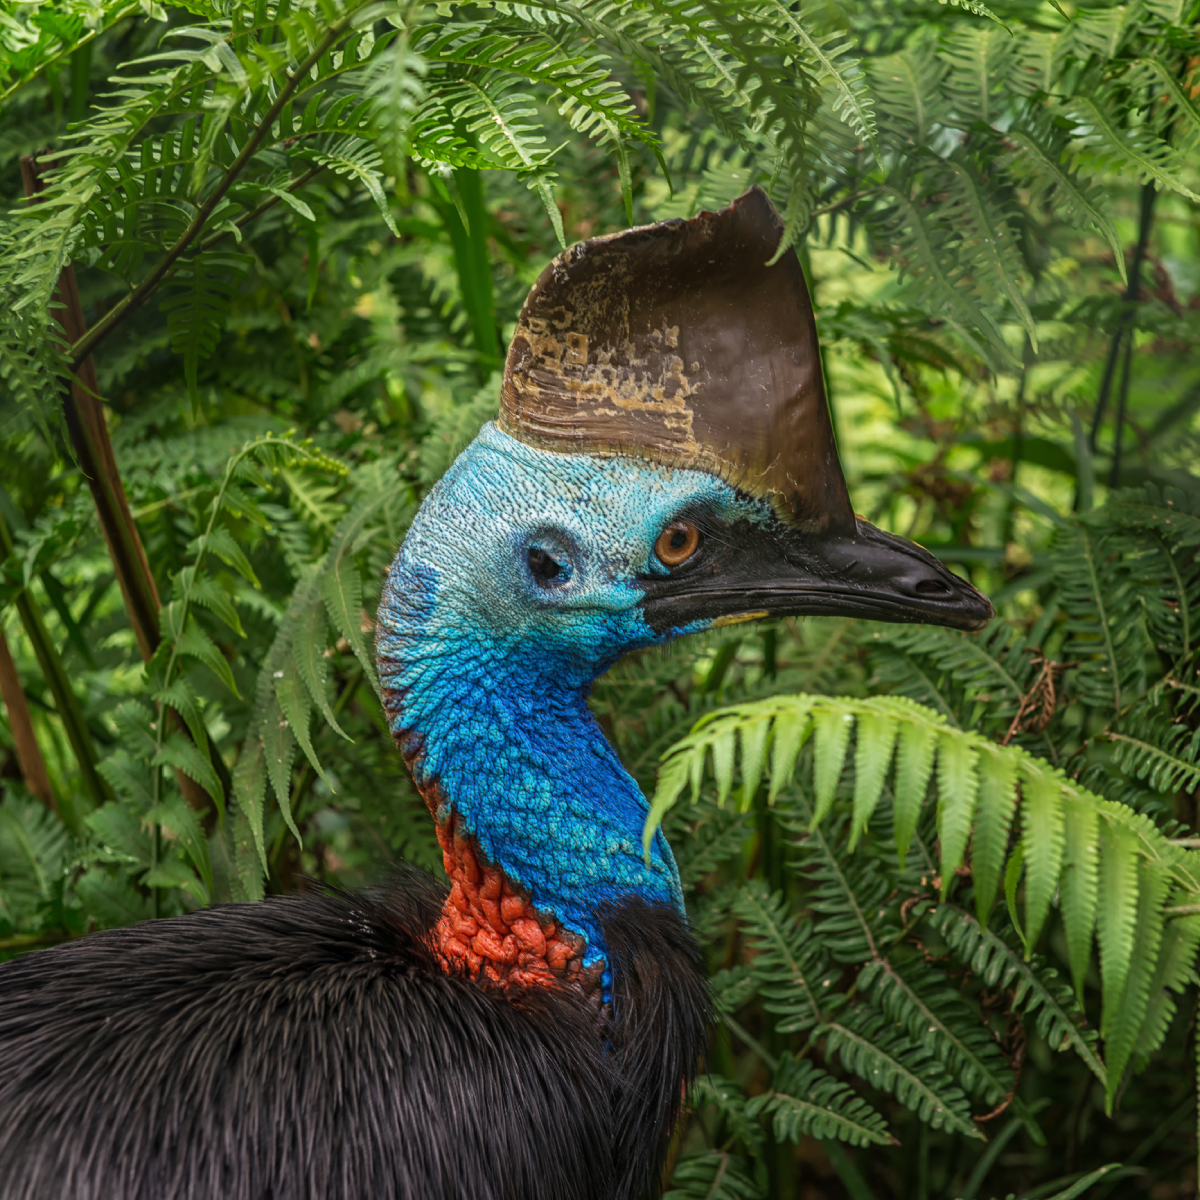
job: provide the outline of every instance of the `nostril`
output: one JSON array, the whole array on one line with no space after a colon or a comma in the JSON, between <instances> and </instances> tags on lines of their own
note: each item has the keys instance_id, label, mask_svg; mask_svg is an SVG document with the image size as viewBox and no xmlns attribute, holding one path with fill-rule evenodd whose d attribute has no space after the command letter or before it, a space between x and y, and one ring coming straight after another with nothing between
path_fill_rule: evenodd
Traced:
<instances>
[{"instance_id":1,"label":"nostril","mask_svg":"<svg viewBox=\"0 0 1200 1200\"><path fill-rule=\"evenodd\" d=\"M916 593L920 595L948 595L952 589L945 581L934 578L926 578L918 581L915 586Z\"/></svg>"}]
</instances>

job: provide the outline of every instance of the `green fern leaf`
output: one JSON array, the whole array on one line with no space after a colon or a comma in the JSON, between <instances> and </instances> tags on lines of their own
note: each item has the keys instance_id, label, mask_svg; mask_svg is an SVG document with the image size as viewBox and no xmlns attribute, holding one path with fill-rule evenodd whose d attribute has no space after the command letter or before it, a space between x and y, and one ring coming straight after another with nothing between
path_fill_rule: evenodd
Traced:
<instances>
[{"instance_id":1,"label":"green fern leaf","mask_svg":"<svg viewBox=\"0 0 1200 1200\"><path fill-rule=\"evenodd\" d=\"M1167 892L1167 879L1157 865L1142 859L1137 862L1138 883L1135 919L1133 923L1133 944L1122 994L1106 995L1101 1024L1105 1037L1109 1074L1105 1108L1110 1112L1121 1080L1143 1026L1162 941L1163 925L1162 908Z\"/></svg>"},{"instance_id":2,"label":"green fern leaf","mask_svg":"<svg viewBox=\"0 0 1200 1200\"><path fill-rule=\"evenodd\" d=\"M1019 278L1023 265L1018 249L1018 234L994 195L994 190L968 158L961 156L948 162L954 178L953 194L956 200L964 253L972 257L976 284L981 290L1006 297L1025 329L1035 354L1038 350L1037 330L1027 305Z\"/></svg>"},{"instance_id":3,"label":"green fern leaf","mask_svg":"<svg viewBox=\"0 0 1200 1200\"><path fill-rule=\"evenodd\" d=\"M336 174L353 178L363 186L371 197L389 230L397 237L401 236L382 186L383 180L381 155L371 143L356 134L342 137L329 137L322 145L310 152L314 161L333 170Z\"/></svg>"},{"instance_id":4,"label":"green fern leaf","mask_svg":"<svg viewBox=\"0 0 1200 1200\"><path fill-rule=\"evenodd\" d=\"M1097 892L1099 871L1098 816L1095 808L1076 796L1068 796L1064 808L1064 856L1060 895L1068 954L1075 991L1081 1002L1087 973L1096 918Z\"/></svg>"},{"instance_id":5,"label":"green fern leaf","mask_svg":"<svg viewBox=\"0 0 1200 1200\"><path fill-rule=\"evenodd\" d=\"M224 801L224 792L219 779L206 752L202 752L181 730L172 730L164 739L158 752L152 761L152 766L166 765L181 772L205 789L219 809Z\"/></svg>"},{"instance_id":6,"label":"green fern leaf","mask_svg":"<svg viewBox=\"0 0 1200 1200\"><path fill-rule=\"evenodd\" d=\"M230 531L223 526L217 525L209 531L204 544L206 550L215 554L228 566L232 567L256 589L262 586L244 552L234 539Z\"/></svg>"},{"instance_id":7,"label":"green fern leaf","mask_svg":"<svg viewBox=\"0 0 1200 1200\"><path fill-rule=\"evenodd\" d=\"M182 848L192 862L201 879L208 894L205 898L206 904L213 888L213 874L208 841L197 813L179 795L174 795L146 814L145 820L155 822L160 825L164 839Z\"/></svg>"},{"instance_id":8,"label":"green fern leaf","mask_svg":"<svg viewBox=\"0 0 1200 1200\"><path fill-rule=\"evenodd\" d=\"M1009 171L1032 187L1048 202L1067 215L1081 227L1092 226L1106 239L1123 282L1127 280L1124 253L1107 213L1101 189L1089 184L1063 164L1067 138L1060 131L1039 123L1013 126L1005 135L1014 151L1004 162Z\"/></svg>"},{"instance_id":9,"label":"green fern leaf","mask_svg":"<svg viewBox=\"0 0 1200 1200\"><path fill-rule=\"evenodd\" d=\"M1200 201L1200 197L1185 184L1186 164L1165 141L1143 130L1133 131L1120 129L1113 111L1123 107L1116 103L1109 107L1110 99L1106 90L1096 95L1073 95L1069 108L1077 123L1074 134L1089 147L1089 156L1097 167L1117 167L1127 176L1142 182L1150 180L1167 190L1176 192L1193 201Z\"/></svg>"},{"instance_id":10,"label":"green fern leaf","mask_svg":"<svg viewBox=\"0 0 1200 1200\"><path fill-rule=\"evenodd\" d=\"M779 1017L776 1026L780 1033L805 1032L823 1020L822 1004L826 1000L836 1009L836 994L830 991L837 974L830 971L828 960L814 934L812 922L790 913L782 894L769 894L761 883L754 881L740 891L734 903L734 911L743 923L757 953L751 969L767 1009Z\"/></svg>"},{"instance_id":11,"label":"green fern leaf","mask_svg":"<svg viewBox=\"0 0 1200 1200\"><path fill-rule=\"evenodd\" d=\"M314 598L314 602L306 603L294 618L292 651L295 663L311 699L321 712L328 725L347 741L354 740L339 726L328 699L328 678L325 654L327 648L328 630L320 598Z\"/></svg>"},{"instance_id":12,"label":"green fern leaf","mask_svg":"<svg viewBox=\"0 0 1200 1200\"><path fill-rule=\"evenodd\" d=\"M154 856L153 842L149 831L137 815L117 803L109 802L87 816L86 824L108 853L109 861L120 861L146 868L152 863Z\"/></svg>"},{"instance_id":13,"label":"green fern leaf","mask_svg":"<svg viewBox=\"0 0 1200 1200\"><path fill-rule=\"evenodd\" d=\"M1139 876L1135 837L1129 829L1103 820L1100 825L1100 895L1097 913L1097 925L1105 1013L1111 1018L1114 1005L1124 993L1132 957L1138 908ZM1108 1026L1102 1018L1101 1033L1107 1038Z\"/></svg>"},{"instance_id":14,"label":"green fern leaf","mask_svg":"<svg viewBox=\"0 0 1200 1200\"><path fill-rule=\"evenodd\" d=\"M775 1071L768 1091L749 1100L746 1105L746 1115L770 1117L776 1140L798 1142L804 1137L831 1138L857 1146L893 1144L885 1119L845 1084L838 1081L806 1060L798 1060L785 1051Z\"/></svg>"},{"instance_id":15,"label":"green fern leaf","mask_svg":"<svg viewBox=\"0 0 1200 1200\"><path fill-rule=\"evenodd\" d=\"M101 928L113 928L136 924L151 919L152 914L149 902L128 880L101 867L92 867L75 883L75 889L87 912L91 914Z\"/></svg>"},{"instance_id":16,"label":"green fern leaf","mask_svg":"<svg viewBox=\"0 0 1200 1200\"><path fill-rule=\"evenodd\" d=\"M197 375L200 361L211 357L224 330L233 294L252 261L249 256L211 250L181 262L171 274L167 294L159 309L167 315L172 348L184 357L184 375L194 412L199 410L200 401L197 384Z\"/></svg>"},{"instance_id":17,"label":"green fern leaf","mask_svg":"<svg viewBox=\"0 0 1200 1200\"><path fill-rule=\"evenodd\" d=\"M895 780L895 820L894 833L899 864L904 867L908 851L926 796L938 742L938 729L934 723L907 721L900 723Z\"/></svg>"},{"instance_id":18,"label":"green fern leaf","mask_svg":"<svg viewBox=\"0 0 1200 1200\"><path fill-rule=\"evenodd\" d=\"M711 745L714 779L716 783L718 804L724 804L730 794L735 764L736 742L736 731L731 728L716 735Z\"/></svg>"},{"instance_id":19,"label":"green fern leaf","mask_svg":"<svg viewBox=\"0 0 1200 1200\"><path fill-rule=\"evenodd\" d=\"M769 801L774 803L780 791L791 779L799 753L812 731L812 722L807 712L791 714L781 714L774 723L774 737L772 749Z\"/></svg>"},{"instance_id":20,"label":"green fern leaf","mask_svg":"<svg viewBox=\"0 0 1200 1200\"><path fill-rule=\"evenodd\" d=\"M971 828L979 782L976 749L968 742L948 731L938 739L938 831L941 844L942 897L944 898L963 859Z\"/></svg>"},{"instance_id":21,"label":"green fern leaf","mask_svg":"<svg viewBox=\"0 0 1200 1200\"><path fill-rule=\"evenodd\" d=\"M276 694L280 708L291 732L314 770L332 791L336 791L321 765L312 743L310 728L312 712L309 695L300 678L299 668L294 655L289 655L280 671L276 672Z\"/></svg>"},{"instance_id":22,"label":"green fern leaf","mask_svg":"<svg viewBox=\"0 0 1200 1200\"><path fill-rule=\"evenodd\" d=\"M185 628L174 637L174 645L178 654L193 658L207 666L234 695L239 695L230 664L208 634L190 617ZM174 606L173 604L163 607L164 625L167 621L166 615ZM168 627L168 634L175 632Z\"/></svg>"},{"instance_id":23,"label":"green fern leaf","mask_svg":"<svg viewBox=\"0 0 1200 1200\"><path fill-rule=\"evenodd\" d=\"M246 739L234 771L234 787L239 816L246 824L240 828L241 838L235 837L240 879L249 896L256 890L262 896L261 880L268 870L264 838L264 816L267 780L266 754L261 739L254 737ZM250 870L246 842L257 854L262 874Z\"/></svg>"},{"instance_id":24,"label":"green fern leaf","mask_svg":"<svg viewBox=\"0 0 1200 1200\"><path fill-rule=\"evenodd\" d=\"M697 1078L692 1085L689 1102L694 1109L701 1109L710 1105L717 1109L728 1129L746 1148L749 1153L753 1155L761 1152L765 1139L761 1125L754 1115L747 1112L747 1098L736 1084L716 1074L708 1073Z\"/></svg>"},{"instance_id":25,"label":"green fern leaf","mask_svg":"<svg viewBox=\"0 0 1200 1200\"><path fill-rule=\"evenodd\" d=\"M934 1129L942 1128L974 1140L983 1140L983 1136L970 1119L966 1101L961 1090L950 1081L942 1068L889 1029L884 1021L858 1008L849 1012L847 1021L834 1021L822 1026L826 1057L840 1059L844 1067L880 1090L890 1092Z\"/></svg>"},{"instance_id":26,"label":"green fern leaf","mask_svg":"<svg viewBox=\"0 0 1200 1200\"><path fill-rule=\"evenodd\" d=\"M155 693L153 697L156 702L174 709L184 720L191 735L192 740L200 754L211 763L209 748L209 734L200 708L199 699L190 683L183 677L175 679L170 686ZM223 797L218 803L223 803Z\"/></svg>"},{"instance_id":27,"label":"green fern leaf","mask_svg":"<svg viewBox=\"0 0 1200 1200\"><path fill-rule=\"evenodd\" d=\"M893 751L899 731L899 721L890 714L863 713L858 720L856 734L855 773L852 822L849 848L854 849L860 835L864 832L877 805L885 779L891 765Z\"/></svg>"},{"instance_id":28,"label":"green fern leaf","mask_svg":"<svg viewBox=\"0 0 1200 1200\"><path fill-rule=\"evenodd\" d=\"M671 1175L671 1188L663 1195L663 1200L761 1200L762 1193L756 1185L746 1163L737 1156L725 1151L704 1151L682 1156Z\"/></svg>"},{"instance_id":29,"label":"green fern leaf","mask_svg":"<svg viewBox=\"0 0 1200 1200\"><path fill-rule=\"evenodd\" d=\"M897 54L870 59L868 67L872 86L880 102L881 121L896 126L901 139L910 137L915 145L928 145L933 127L943 121L947 106L942 84L946 71L946 64L935 55L933 42L928 41Z\"/></svg>"},{"instance_id":30,"label":"green fern leaf","mask_svg":"<svg viewBox=\"0 0 1200 1200\"><path fill-rule=\"evenodd\" d=\"M976 908L980 923L985 927L996 898L1003 870L1016 803L1016 762L1009 757L982 749L979 756L979 791L972 842L972 873L974 884Z\"/></svg>"},{"instance_id":31,"label":"green fern leaf","mask_svg":"<svg viewBox=\"0 0 1200 1200\"><path fill-rule=\"evenodd\" d=\"M998 935L988 930L966 912L952 904L941 904L929 917L931 925L940 932L956 955L990 988L999 987L1012 990L1012 1005L1016 1011L1035 1015L1037 1032L1056 1051L1071 1049L1087 1064L1101 1084L1107 1083L1106 1067L1095 1050L1096 1032L1086 1028L1086 1014L1069 989L1057 983L1057 972L1035 954L1028 960Z\"/></svg>"},{"instance_id":32,"label":"green fern leaf","mask_svg":"<svg viewBox=\"0 0 1200 1200\"><path fill-rule=\"evenodd\" d=\"M811 823L815 827L828 812L832 806L841 776L854 720L849 714L831 708L814 712L814 789L816 802Z\"/></svg>"},{"instance_id":33,"label":"green fern leaf","mask_svg":"<svg viewBox=\"0 0 1200 1200\"><path fill-rule=\"evenodd\" d=\"M184 569L177 578L177 590L190 601L200 605L214 614L238 637L245 638L246 633L242 625L235 605L228 592L211 576L196 576L197 567L193 565Z\"/></svg>"},{"instance_id":34,"label":"green fern leaf","mask_svg":"<svg viewBox=\"0 0 1200 1200\"><path fill-rule=\"evenodd\" d=\"M950 34L942 49L942 56L949 66L947 88L957 110L968 118L992 125L1002 113L1008 60L1014 48L1012 34L1006 29L963 24Z\"/></svg>"},{"instance_id":35,"label":"green fern leaf","mask_svg":"<svg viewBox=\"0 0 1200 1200\"><path fill-rule=\"evenodd\" d=\"M302 840L291 811L291 775L296 746L296 738L290 724L285 717L276 697L273 693L268 700L262 713L260 730L266 771L286 824L298 843Z\"/></svg>"},{"instance_id":36,"label":"green fern leaf","mask_svg":"<svg viewBox=\"0 0 1200 1200\"><path fill-rule=\"evenodd\" d=\"M1023 794L1022 815L1022 839L1026 867L1025 932L1030 947L1036 943L1049 912L1050 902L1057 888L1064 850L1064 816L1060 780L1049 769L1039 770L1029 761L1022 763L1021 786Z\"/></svg>"},{"instance_id":37,"label":"green fern leaf","mask_svg":"<svg viewBox=\"0 0 1200 1200\"><path fill-rule=\"evenodd\" d=\"M379 690L372 662L363 638L362 623L363 617L361 580L358 568L351 554L356 522L345 522L331 544L325 566L320 575L320 591L333 627L346 639L376 692Z\"/></svg>"}]
</instances>

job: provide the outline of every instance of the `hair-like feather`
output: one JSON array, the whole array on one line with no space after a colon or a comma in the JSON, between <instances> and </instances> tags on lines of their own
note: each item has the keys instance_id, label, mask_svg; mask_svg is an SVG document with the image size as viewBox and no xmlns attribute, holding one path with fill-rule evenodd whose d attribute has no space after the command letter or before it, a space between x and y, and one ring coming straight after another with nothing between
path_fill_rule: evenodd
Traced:
<instances>
[{"instance_id":1,"label":"hair-like feather","mask_svg":"<svg viewBox=\"0 0 1200 1200\"><path fill-rule=\"evenodd\" d=\"M418 1200L631 1200L653 1188L662 1146L701 1047L708 1004L698 954L677 912L634 898L601 914L613 956L614 997L608 1025L569 988L491 989L444 970L427 941L445 895L431 880L412 874L399 885L361 895L318 893L215 909L95 935L0 966L0 1195L6 1200Z\"/></svg>"}]
</instances>

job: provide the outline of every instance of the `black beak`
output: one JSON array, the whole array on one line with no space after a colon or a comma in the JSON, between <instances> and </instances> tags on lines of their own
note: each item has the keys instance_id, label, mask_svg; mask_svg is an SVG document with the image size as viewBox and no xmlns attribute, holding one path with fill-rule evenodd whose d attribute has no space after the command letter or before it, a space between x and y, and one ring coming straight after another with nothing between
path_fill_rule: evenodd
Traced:
<instances>
[{"instance_id":1,"label":"black beak","mask_svg":"<svg viewBox=\"0 0 1200 1200\"><path fill-rule=\"evenodd\" d=\"M857 519L852 532L806 535L777 521L768 527L742 522L719 529L699 520L705 538L694 556L666 577L645 577L639 581L645 592L643 608L648 624L660 634L706 619L723 623L777 616L828 615L941 625L964 630L979 630L995 613L988 599L973 586L952 573L924 548Z\"/></svg>"}]
</instances>

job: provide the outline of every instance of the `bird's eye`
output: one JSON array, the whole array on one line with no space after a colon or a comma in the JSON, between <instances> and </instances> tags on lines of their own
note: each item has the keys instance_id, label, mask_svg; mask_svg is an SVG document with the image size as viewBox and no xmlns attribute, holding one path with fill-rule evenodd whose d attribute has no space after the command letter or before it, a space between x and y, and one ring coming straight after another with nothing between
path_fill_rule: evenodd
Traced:
<instances>
[{"instance_id":1,"label":"bird's eye","mask_svg":"<svg viewBox=\"0 0 1200 1200\"><path fill-rule=\"evenodd\" d=\"M693 556L698 548L700 540L700 532L696 525L689 521L680 519L672 522L662 531L655 544L655 554L664 565L672 568L678 566Z\"/></svg>"},{"instance_id":2,"label":"bird's eye","mask_svg":"<svg viewBox=\"0 0 1200 1200\"><path fill-rule=\"evenodd\" d=\"M557 560L546 550L536 546L530 548L528 552L528 561L530 570L535 582L540 586L545 586L558 582L562 582L569 577L569 572L562 563Z\"/></svg>"}]
</instances>

